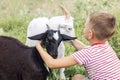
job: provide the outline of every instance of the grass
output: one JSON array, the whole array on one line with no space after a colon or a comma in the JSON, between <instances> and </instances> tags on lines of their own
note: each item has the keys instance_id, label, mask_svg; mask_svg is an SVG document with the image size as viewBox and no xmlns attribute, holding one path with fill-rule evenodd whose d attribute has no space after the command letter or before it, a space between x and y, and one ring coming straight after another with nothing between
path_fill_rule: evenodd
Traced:
<instances>
[{"instance_id":1,"label":"grass","mask_svg":"<svg viewBox=\"0 0 120 80\"><path fill-rule=\"evenodd\" d=\"M71 14L74 18L74 24L76 36L77 36L79 40L83 41L84 43L88 44L88 42L84 39L83 34L83 30L85 21L89 14L95 11L99 10L103 10L108 12L114 15L117 19L117 27L115 35L109 40L110 43L113 48L117 53L117 55L120 55L120 47L119 49L120 41L120 8L119 3L120 5L120 0L1 0L0 7L0 35L5 35L14 37L18 39L23 43L25 44L27 28L28 25L31 20L36 17L46 16L49 17L58 15L62 15L62 13L58 5L62 4L66 6L66 7L71 13ZM67 77L73 76L73 75L78 73L83 74L87 76L87 73L86 73L84 68L77 65L75 66L74 66L66 68L66 69L65 73ZM66 55L68 55L72 54L75 50L70 44L65 42L66 50Z\"/></svg>"}]
</instances>

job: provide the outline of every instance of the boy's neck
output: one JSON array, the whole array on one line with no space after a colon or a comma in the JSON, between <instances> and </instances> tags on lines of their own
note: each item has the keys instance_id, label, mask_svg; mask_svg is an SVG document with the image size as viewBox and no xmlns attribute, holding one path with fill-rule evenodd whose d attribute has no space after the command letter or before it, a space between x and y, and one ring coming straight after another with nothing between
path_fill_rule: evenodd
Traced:
<instances>
[{"instance_id":1,"label":"boy's neck","mask_svg":"<svg viewBox=\"0 0 120 80\"><path fill-rule=\"evenodd\" d=\"M100 44L104 44L106 42L96 42L90 45L92 46Z\"/></svg>"},{"instance_id":2,"label":"boy's neck","mask_svg":"<svg viewBox=\"0 0 120 80\"><path fill-rule=\"evenodd\" d=\"M105 40L91 40L90 42L90 46L91 45L103 44L107 41Z\"/></svg>"}]
</instances>

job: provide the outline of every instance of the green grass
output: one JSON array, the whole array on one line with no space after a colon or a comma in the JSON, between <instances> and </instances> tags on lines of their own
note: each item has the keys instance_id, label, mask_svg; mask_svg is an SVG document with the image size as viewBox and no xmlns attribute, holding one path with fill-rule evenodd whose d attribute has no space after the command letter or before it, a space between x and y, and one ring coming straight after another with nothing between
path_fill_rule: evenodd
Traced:
<instances>
[{"instance_id":1,"label":"green grass","mask_svg":"<svg viewBox=\"0 0 120 80\"><path fill-rule=\"evenodd\" d=\"M90 13L91 13L98 10L103 10L108 12L114 15L117 19L117 27L115 35L109 40L111 45L118 55L120 55L120 47L119 49L120 41L120 8L119 3L120 5L120 0L1 0L0 7L0 35L5 35L14 37L18 39L23 43L25 44L27 28L29 23L33 18L43 16L52 17L50 16L62 15L62 13L58 5L62 4L66 6L71 13L71 14L74 18L74 24L76 36L79 37L77 38L87 44L88 42L84 39L83 34L84 22L85 24L86 19ZM86 73L84 68L77 65L75 66L74 66L66 68L66 69L65 73L67 77L73 76L73 75L78 73L83 74L87 76L87 73ZM72 54L75 50L70 44L65 42L66 50L66 55L68 55Z\"/></svg>"}]
</instances>

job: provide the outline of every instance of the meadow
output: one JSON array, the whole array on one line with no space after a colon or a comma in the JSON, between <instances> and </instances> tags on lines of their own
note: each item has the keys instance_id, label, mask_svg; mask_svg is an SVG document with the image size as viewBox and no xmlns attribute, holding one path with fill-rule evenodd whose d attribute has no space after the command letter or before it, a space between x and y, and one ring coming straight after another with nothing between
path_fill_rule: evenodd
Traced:
<instances>
[{"instance_id":1,"label":"meadow","mask_svg":"<svg viewBox=\"0 0 120 80\"><path fill-rule=\"evenodd\" d=\"M120 47L119 49L120 43L120 8L119 3L120 5L120 0L1 0L0 7L0 35L4 35L14 37L18 39L24 44L25 44L26 38L27 28L29 23L33 18L40 17L44 16L49 17L60 15L62 15L62 11L60 10L59 5L63 5L69 10L71 14L74 18L74 23L75 33L78 39L82 41L86 44L88 44L88 42L84 39L83 34L83 30L85 21L89 14L95 11L102 10L102 11L106 11L112 14L116 17L117 21L117 27L115 35L109 40L110 44L117 53L118 56L120 56ZM75 66L66 68L65 73L67 77L69 77L77 73L83 74L87 76L87 74L84 68L77 65ZM75 51L75 50L69 43L65 42L66 50L66 55L69 55Z\"/></svg>"}]
</instances>

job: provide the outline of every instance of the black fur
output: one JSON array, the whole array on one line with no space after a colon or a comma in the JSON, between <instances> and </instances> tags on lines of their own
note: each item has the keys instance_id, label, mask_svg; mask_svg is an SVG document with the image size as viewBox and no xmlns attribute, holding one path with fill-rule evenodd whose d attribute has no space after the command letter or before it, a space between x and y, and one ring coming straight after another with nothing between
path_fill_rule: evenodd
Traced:
<instances>
[{"instance_id":1,"label":"black fur","mask_svg":"<svg viewBox=\"0 0 120 80\"><path fill-rule=\"evenodd\" d=\"M10 37L0 36L0 80L46 80L47 76L48 76L48 72L46 68L45 67L44 63L35 47L28 47L24 45L16 39Z\"/></svg>"}]
</instances>

